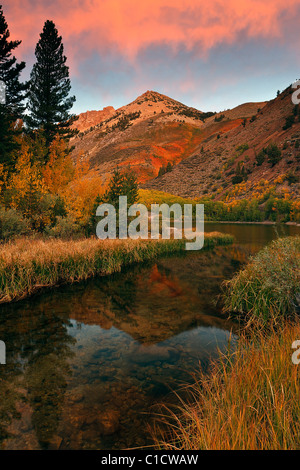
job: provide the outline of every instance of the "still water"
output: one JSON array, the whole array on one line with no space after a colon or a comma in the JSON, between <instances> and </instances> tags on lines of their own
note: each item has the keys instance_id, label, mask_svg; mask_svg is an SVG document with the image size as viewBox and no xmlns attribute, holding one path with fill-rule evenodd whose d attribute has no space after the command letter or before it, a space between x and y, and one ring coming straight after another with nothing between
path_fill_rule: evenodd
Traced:
<instances>
[{"instance_id":1,"label":"still water","mask_svg":"<svg viewBox=\"0 0 300 470\"><path fill-rule=\"evenodd\" d=\"M300 227L288 226L277 228L267 225L206 223L206 231L220 231L234 234L236 242L231 246L159 259L142 266L135 266L118 274L52 290L20 302L1 307L0 324L0 337L7 345L7 365L0 365L0 445L5 449L122 449L151 446L152 442L148 428L157 403L168 403L174 400L174 391L180 392L193 379L192 374L200 368L205 369L210 359L236 341L236 326L221 313L220 287L223 280L229 279L241 268L248 258L277 236L300 234Z\"/></svg>"}]
</instances>

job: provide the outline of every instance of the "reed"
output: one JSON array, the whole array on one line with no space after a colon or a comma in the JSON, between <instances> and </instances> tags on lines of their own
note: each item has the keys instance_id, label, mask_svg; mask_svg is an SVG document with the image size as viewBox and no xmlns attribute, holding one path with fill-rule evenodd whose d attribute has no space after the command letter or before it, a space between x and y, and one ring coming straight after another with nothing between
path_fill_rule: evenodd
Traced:
<instances>
[{"instance_id":1,"label":"reed","mask_svg":"<svg viewBox=\"0 0 300 470\"><path fill-rule=\"evenodd\" d=\"M300 259L300 237L287 237L273 242L250 260L249 264L232 279L225 284L225 303L227 311L243 314L248 321L244 325L252 328L243 328L235 348L220 356L219 360L212 363L208 375L201 371L196 374L187 398L179 397L180 405L175 408L166 408L153 431L154 439L158 448L168 449L269 450L300 449L300 422L298 418L300 411L300 367L292 362L293 342L300 339L300 321L296 314L299 303Z\"/></svg>"},{"instance_id":2,"label":"reed","mask_svg":"<svg viewBox=\"0 0 300 470\"><path fill-rule=\"evenodd\" d=\"M283 450L300 448L300 397L300 366L293 364L291 346L294 340L300 339L300 323L292 325L287 323L278 330L267 334L265 330L256 331L255 336L242 336L234 353L223 355L219 361L213 364L209 376L200 371L194 378L194 384L190 390L189 398L181 401L177 407L164 408L153 430L153 436L158 449L213 450Z\"/></svg>"},{"instance_id":3,"label":"reed","mask_svg":"<svg viewBox=\"0 0 300 470\"><path fill-rule=\"evenodd\" d=\"M225 308L227 312L243 315L252 323L265 325L271 322L277 323L295 312L299 308L300 292L300 236L280 238L276 240L266 247L250 260L248 265L229 281L224 284L225 289L224 296Z\"/></svg>"},{"instance_id":4,"label":"reed","mask_svg":"<svg viewBox=\"0 0 300 470\"><path fill-rule=\"evenodd\" d=\"M185 251L185 240L99 240L94 238L78 240L64 240L56 239L40 240L23 238L0 246L0 303L7 302L28 296L40 289L64 283L70 283L82 280L98 275L106 275L119 271L124 267L134 263L142 262L173 253ZM215 232L205 236L205 247L231 243L234 239L229 235L220 234Z\"/></svg>"}]
</instances>

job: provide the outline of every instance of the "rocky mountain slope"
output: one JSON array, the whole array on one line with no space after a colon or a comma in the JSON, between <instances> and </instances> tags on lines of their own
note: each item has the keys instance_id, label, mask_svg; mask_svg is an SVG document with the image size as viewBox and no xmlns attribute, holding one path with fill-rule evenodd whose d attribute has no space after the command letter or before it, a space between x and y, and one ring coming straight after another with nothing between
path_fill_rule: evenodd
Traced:
<instances>
[{"instance_id":1,"label":"rocky mountain slope","mask_svg":"<svg viewBox=\"0 0 300 470\"><path fill-rule=\"evenodd\" d=\"M275 99L269 102L264 106L252 107L253 117L240 120L236 126L238 118L244 114L243 105L234 110L222 113L208 119L202 128L202 132L206 135L197 148L191 155L183 160L169 172L146 183L143 187L159 190L178 195L189 197L198 197L212 194L215 198L229 201L241 197L246 197L262 191L268 185L273 185L278 192L286 191L293 196L299 196L300 144L300 109L292 103L291 94L293 90L289 87Z\"/></svg>"},{"instance_id":2,"label":"rocky mountain slope","mask_svg":"<svg viewBox=\"0 0 300 470\"><path fill-rule=\"evenodd\" d=\"M87 131L94 126L99 124L103 121L111 117L115 113L115 109L111 106L108 106L99 111L94 110L85 112L80 114L77 119L71 127L72 129L76 129L81 132Z\"/></svg>"},{"instance_id":3,"label":"rocky mountain slope","mask_svg":"<svg viewBox=\"0 0 300 470\"><path fill-rule=\"evenodd\" d=\"M81 132L70 142L74 146L73 157L76 161L86 161L103 176L104 180L108 179L116 166L133 169L136 173L140 183L144 183L156 177L161 169L177 164L188 157L196 151L204 140L219 132L225 132L240 125L243 118L251 116L256 113L258 108L262 108L265 103L248 103L222 113L204 113L154 91L147 91L131 103L116 110L106 108L102 111L84 113L75 124ZM109 110L109 117L103 118L104 110Z\"/></svg>"}]
</instances>

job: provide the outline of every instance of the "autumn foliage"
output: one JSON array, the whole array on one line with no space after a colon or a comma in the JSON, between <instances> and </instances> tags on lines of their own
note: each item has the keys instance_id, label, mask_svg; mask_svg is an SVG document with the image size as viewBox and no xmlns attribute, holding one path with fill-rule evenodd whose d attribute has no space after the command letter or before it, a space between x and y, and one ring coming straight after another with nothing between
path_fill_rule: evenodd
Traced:
<instances>
[{"instance_id":1,"label":"autumn foliage","mask_svg":"<svg viewBox=\"0 0 300 470\"><path fill-rule=\"evenodd\" d=\"M45 231L51 234L51 232L61 218L65 219L69 226L70 232L74 231L84 233L92 212L96 199L104 194L105 188L100 177L94 172L89 170L89 165L82 163L75 165L72 160L68 146L64 139L57 136L53 141L51 145L48 159L45 163L40 156L42 152L37 151L37 146L29 139L24 138L21 143L21 148L16 161L14 172L8 177L5 173L4 168L0 166L1 180L0 190L1 194L1 204L6 210L13 209L19 213L21 218L28 220L32 229L39 232ZM39 148L43 147L42 143Z\"/></svg>"}]
</instances>

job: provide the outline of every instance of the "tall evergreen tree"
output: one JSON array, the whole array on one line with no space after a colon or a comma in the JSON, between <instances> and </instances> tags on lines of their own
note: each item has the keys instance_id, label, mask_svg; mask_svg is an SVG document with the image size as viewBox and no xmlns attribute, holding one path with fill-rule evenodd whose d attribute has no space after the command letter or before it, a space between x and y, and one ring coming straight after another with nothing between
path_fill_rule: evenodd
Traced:
<instances>
[{"instance_id":1,"label":"tall evergreen tree","mask_svg":"<svg viewBox=\"0 0 300 470\"><path fill-rule=\"evenodd\" d=\"M17 149L17 144L15 138L14 126L11 117L7 112L5 105L0 104L0 164L4 165L6 171L11 171L14 163L13 151Z\"/></svg>"},{"instance_id":2,"label":"tall evergreen tree","mask_svg":"<svg viewBox=\"0 0 300 470\"><path fill-rule=\"evenodd\" d=\"M118 207L119 200L119 196L127 196L127 202L128 206L133 205L138 199L138 186L137 179L135 173L131 170L121 173L118 166L114 171L109 184L108 189L106 193L105 198L109 203L115 205L115 207Z\"/></svg>"},{"instance_id":3,"label":"tall evergreen tree","mask_svg":"<svg viewBox=\"0 0 300 470\"><path fill-rule=\"evenodd\" d=\"M75 133L68 128L76 118L69 112L72 107L75 100L75 96L69 96L71 89L71 85L69 77L69 69L66 63L66 58L62 41L62 37L58 35L58 31L52 21L47 20L44 25L40 38L35 50L36 62L33 67L31 74L28 109L30 113L26 120L31 129L42 129L44 133L48 148L56 134L63 135L69 137Z\"/></svg>"},{"instance_id":4,"label":"tall evergreen tree","mask_svg":"<svg viewBox=\"0 0 300 470\"><path fill-rule=\"evenodd\" d=\"M15 137L17 130L15 126L15 122L18 118L22 118L22 114L24 110L24 101L29 84L20 82L20 75L25 67L25 62L17 62L17 58L13 55L13 51L20 45L21 41L9 41L10 33L2 9L2 5L0 5L0 79L5 86L5 96L6 100L0 104L0 162L6 166L7 170L11 170L13 166L13 150L17 148Z\"/></svg>"},{"instance_id":5,"label":"tall evergreen tree","mask_svg":"<svg viewBox=\"0 0 300 470\"><path fill-rule=\"evenodd\" d=\"M22 114L24 110L24 100L26 96L26 92L29 84L20 82L20 75L26 65L24 61L18 63L16 57L11 54L22 42L18 40L12 41L9 40L10 34L5 18L3 14L2 5L0 5L0 79L6 84L6 107L15 119L22 117Z\"/></svg>"}]
</instances>

